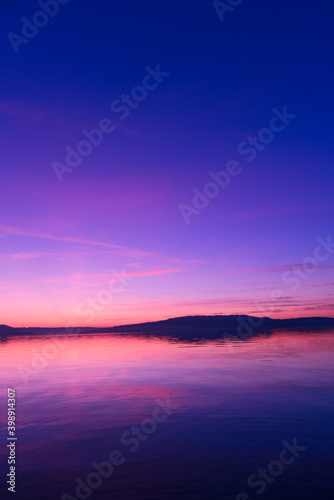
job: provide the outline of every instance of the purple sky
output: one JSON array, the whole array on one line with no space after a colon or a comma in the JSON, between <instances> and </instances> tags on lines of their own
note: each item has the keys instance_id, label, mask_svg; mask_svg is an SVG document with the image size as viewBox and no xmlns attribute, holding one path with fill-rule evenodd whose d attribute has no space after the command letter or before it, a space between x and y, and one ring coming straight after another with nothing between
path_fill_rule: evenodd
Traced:
<instances>
[{"instance_id":1,"label":"purple sky","mask_svg":"<svg viewBox=\"0 0 334 500\"><path fill-rule=\"evenodd\" d=\"M192 314L250 314L276 317L333 316L334 250L327 242L333 228L332 76L327 48L333 37L329 20L334 6L326 5L320 13L288 4L292 20L283 15L284 8L259 1L257 5L242 4L221 22L210 2L184 2L183 8L175 1L154 7L147 2L103 7L84 1L79 7L75 2L62 6L59 13L16 53L4 35L4 74L0 104L2 178L1 182L0 251L1 275L1 323L17 326L114 325ZM60 183L52 165L57 161L65 166L66 146L77 149L79 141L87 139L81 131L96 129L106 117L116 126L71 172L68 165ZM194 188L203 193L212 172L225 171L230 160L238 162L241 171L200 210L193 207ZM7 15L1 21L2 33L21 33L23 15L31 19L38 7L36 2L18 2L16 7L6 6ZM265 144L257 139L257 146L248 145L260 136L265 142L276 110L282 113L285 106L293 118ZM124 95L130 94L129 113L114 112ZM187 204L194 212L186 222L179 208ZM158 64L165 75L160 81L151 74ZM256 157L249 162L251 154L239 154L247 147L255 147ZM316 35L309 39L310 24L316 24ZM278 30L286 34L278 45ZM310 57L317 52L317 58L310 66ZM143 93L144 82L151 87Z\"/></svg>"}]
</instances>

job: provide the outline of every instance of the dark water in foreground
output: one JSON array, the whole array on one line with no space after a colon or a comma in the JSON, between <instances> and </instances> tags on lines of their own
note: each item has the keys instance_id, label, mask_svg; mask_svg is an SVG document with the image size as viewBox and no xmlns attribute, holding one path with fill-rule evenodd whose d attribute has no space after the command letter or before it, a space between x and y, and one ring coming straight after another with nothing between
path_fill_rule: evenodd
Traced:
<instances>
[{"instance_id":1,"label":"dark water in foreground","mask_svg":"<svg viewBox=\"0 0 334 500\"><path fill-rule=\"evenodd\" d=\"M73 498L144 500L222 499L245 500L334 499L334 398L333 385L334 332L306 333L296 332L282 333L278 332L268 337L259 337L243 341L203 341L194 343L130 336L110 336L103 334L80 338L60 338L58 345L48 338L10 339L0 345L1 373L1 498L47 500ZM7 386L16 389L17 432L16 459L16 496L7 491L6 482L8 452L3 444L7 438L6 410ZM117 466L105 466L102 473L111 477L103 479L91 463L107 462L113 449L119 451L111 456ZM90 489L83 487L76 492L76 478L90 482ZM301 448L294 452L282 450L294 444ZM258 468L264 469L265 478L258 478ZM171 407L160 408L169 401Z\"/></svg>"}]
</instances>

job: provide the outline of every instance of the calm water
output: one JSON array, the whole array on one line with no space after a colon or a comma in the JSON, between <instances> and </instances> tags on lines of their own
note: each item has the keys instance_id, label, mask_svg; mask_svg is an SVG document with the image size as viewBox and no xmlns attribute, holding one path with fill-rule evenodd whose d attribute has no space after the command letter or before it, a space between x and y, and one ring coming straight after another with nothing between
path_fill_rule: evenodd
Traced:
<instances>
[{"instance_id":1,"label":"calm water","mask_svg":"<svg viewBox=\"0 0 334 500\"><path fill-rule=\"evenodd\" d=\"M8 433L5 420L7 387L15 388L17 395L17 444L16 449L17 499L47 500L73 498L145 500L224 499L245 499L277 500L334 498L333 474L334 458L334 379L333 374L334 332L308 333L295 332L283 333L277 332L269 337L263 336L244 341L226 341L178 342L168 339L103 334L83 337L62 337L56 346L49 338L9 339L0 344L1 368L1 443L5 442ZM7 470L7 452L2 445L0 458L1 470L1 498L12 498L5 485ZM113 449L119 452L111 456L115 463L112 472L106 465L102 472L110 478L102 478L91 463L107 462ZM286 443L292 445L294 438L301 450L282 454L290 464L278 462ZM76 493L76 478L80 478L87 486L87 476L91 484L90 489L83 485ZM258 470L270 467L266 480L258 477Z\"/></svg>"}]
</instances>

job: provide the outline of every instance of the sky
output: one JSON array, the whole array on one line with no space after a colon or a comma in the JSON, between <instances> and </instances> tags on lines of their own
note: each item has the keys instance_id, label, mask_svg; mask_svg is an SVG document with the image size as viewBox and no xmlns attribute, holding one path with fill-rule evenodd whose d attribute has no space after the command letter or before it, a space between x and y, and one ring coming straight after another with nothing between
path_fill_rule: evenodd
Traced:
<instances>
[{"instance_id":1,"label":"sky","mask_svg":"<svg viewBox=\"0 0 334 500\"><path fill-rule=\"evenodd\" d=\"M333 2L326 0L319 6L308 0L270 2L266 0L213 2L205 0L157 2L84 0L18 1L3 1L0 23L1 37L0 151L1 171L0 196L0 264L1 268L0 323L15 326L108 326L158 320L176 316L206 314L249 314L278 318L318 316L334 317L333 138Z\"/></svg>"}]
</instances>

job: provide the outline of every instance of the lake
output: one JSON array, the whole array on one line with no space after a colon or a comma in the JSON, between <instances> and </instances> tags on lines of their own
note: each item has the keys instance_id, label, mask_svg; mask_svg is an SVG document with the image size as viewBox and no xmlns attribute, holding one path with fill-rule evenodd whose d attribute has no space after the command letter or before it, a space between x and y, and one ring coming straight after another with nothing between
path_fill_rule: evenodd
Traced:
<instances>
[{"instance_id":1,"label":"lake","mask_svg":"<svg viewBox=\"0 0 334 500\"><path fill-rule=\"evenodd\" d=\"M244 340L179 341L175 339L149 336L95 334L83 336L4 338L0 345L1 367L1 443L7 442L7 387L16 391L16 499L84 499L169 500L254 499L269 500L334 499L334 379L333 375L334 331L278 331ZM1 470L1 498L11 498L6 485L8 448L2 445L0 458Z\"/></svg>"}]
</instances>

